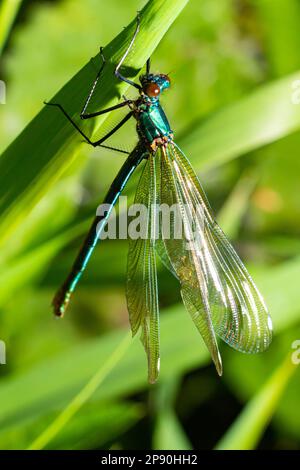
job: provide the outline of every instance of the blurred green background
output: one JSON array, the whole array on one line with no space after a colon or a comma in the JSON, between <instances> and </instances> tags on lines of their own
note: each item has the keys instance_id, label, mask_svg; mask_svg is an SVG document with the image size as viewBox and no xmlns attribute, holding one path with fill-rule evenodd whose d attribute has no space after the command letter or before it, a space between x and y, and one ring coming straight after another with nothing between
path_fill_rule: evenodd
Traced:
<instances>
[{"instance_id":1,"label":"blurred green background","mask_svg":"<svg viewBox=\"0 0 300 470\"><path fill-rule=\"evenodd\" d=\"M0 449L48 448L53 449L244 449L300 449L299 371L292 363L293 343L300 338L299 280L300 276L300 201L299 192L300 104L293 103L295 80L300 79L300 0L190 0L165 35L152 56L152 70L170 74L173 86L162 98L177 141L187 154L200 177L219 221L248 267L267 302L274 322L274 340L268 352L255 356L242 355L221 343L224 377L218 377L202 342L181 303L177 282L160 266L159 275L161 318L161 375L156 386L147 385L146 357L140 342L127 340L129 326L124 289L125 283L127 242L123 240L104 241L96 250L77 290L68 313L62 321L54 319L50 307L52 295L66 275L96 208L125 157L100 149L92 150L77 139L73 154L65 153L68 164L56 173L56 180L42 179L42 189L21 223L15 224L0 244L0 339L6 343L6 364L0 366ZM0 77L7 85L6 105L0 105L0 153L9 145L49 99L105 45L129 23L145 3L137 0L90 0L22 1L2 0L0 12ZM0 157L0 200L1 218L22 216L27 202L19 188L31 168L29 146L14 156L19 165L16 180L11 179L10 158ZM131 149L137 140L133 123L112 140L125 149ZM101 127L100 135L121 117L113 115ZM38 156L39 144L32 132L31 146ZM124 193L132 195L137 179L137 174ZM11 193L15 195L13 211L9 212L7 202ZM90 63L90 78L94 76L98 65ZM84 84L83 95L88 91Z\"/></svg>"}]
</instances>

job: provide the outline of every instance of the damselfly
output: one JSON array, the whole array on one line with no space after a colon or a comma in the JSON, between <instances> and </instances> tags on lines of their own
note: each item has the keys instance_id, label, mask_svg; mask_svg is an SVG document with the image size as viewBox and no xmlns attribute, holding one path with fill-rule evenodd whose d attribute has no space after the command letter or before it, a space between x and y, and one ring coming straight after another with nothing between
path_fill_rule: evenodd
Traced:
<instances>
[{"instance_id":1,"label":"damselfly","mask_svg":"<svg viewBox=\"0 0 300 470\"><path fill-rule=\"evenodd\" d=\"M214 219L211 209L199 181L186 157L173 140L173 133L160 103L160 94L170 86L170 78L164 74L154 74L150 72L150 58L147 62L145 74L140 76L140 85L121 75L121 66L132 48L140 26L140 20L138 16L135 33L125 53L116 67L114 76L139 90L139 97L134 100L125 99L120 104L97 112L85 113L105 64L105 59L101 48L102 64L80 115L82 119L92 118L123 107L129 107L129 112L109 133L99 140L93 142L86 136L61 105L56 103L45 103L58 107L87 142L93 146L112 147L102 144L133 116L137 122L138 144L129 155L108 191L104 202L110 209L103 215L97 215L69 274L53 301L56 316L63 316L73 292L85 268L106 223L111 211L128 180L138 165L144 160L144 165L134 201L147 207L147 236L129 241L126 296L133 336L141 329L141 338L148 357L148 378L152 384L158 377L160 360L159 343L159 309L156 258L157 252L165 265L180 282L182 298L213 359L218 373L222 375L222 363L216 339L217 335L235 349L248 353L261 352L269 346L272 336L272 323L263 299L242 262ZM159 217L151 207L160 204L177 205L181 214L185 236L178 238L164 236ZM152 236L158 229L159 237ZM197 237L189 236L196 231ZM169 223L174 224L172 217Z\"/></svg>"}]
</instances>

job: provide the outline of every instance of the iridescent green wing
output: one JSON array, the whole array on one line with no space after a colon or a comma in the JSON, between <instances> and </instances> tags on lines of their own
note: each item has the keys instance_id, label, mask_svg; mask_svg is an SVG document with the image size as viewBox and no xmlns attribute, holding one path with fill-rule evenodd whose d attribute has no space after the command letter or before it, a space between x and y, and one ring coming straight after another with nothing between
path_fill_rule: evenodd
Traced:
<instances>
[{"instance_id":1,"label":"iridescent green wing","mask_svg":"<svg viewBox=\"0 0 300 470\"><path fill-rule=\"evenodd\" d=\"M196 253L196 258L192 257L192 261L196 260L197 269L201 271L203 275L198 278L202 285L199 290L194 275L190 275L189 280L185 280L189 275L185 272L183 281L180 275L181 282L188 284L189 296L188 307L195 312L199 312L199 304L202 302L212 322L215 332L226 342L237 350L248 353L254 353L264 351L269 345L272 338L272 322L262 297L245 267L235 251L214 219L203 190L187 159L177 146L169 146L165 159L172 169L172 185L176 187L182 201L186 204L192 206L191 213L193 222L192 226L193 232L192 241L189 242L189 248ZM174 263L178 265L175 272L180 273L180 263L174 259L174 254L168 249L168 254L174 268ZM191 255L186 255L186 250L182 250L180 254L181 258L187 256L191 260ZM168 177L161 177L166 181ZM192 273L196 270L192 268Z\"/></svg>"},{"instance_id":2,"label":"iridescent green wing","mask_svg":"<svg viewBox=\"0 0 300 470\"><path fill-rule=\"evenodd\" d=\"M159 181L156 175L156 158L151 155L149 155L143 170L138 186L135 198L135 206L139 214L140 220L139 229L141 229L141 236L135 237L139 234L130 233L127 272L127 302L132 332L134 336L140 328L141 330L141 340L144 346L148 360L148 378L150 383L154 383L157 379L159 372L160 359L159 344L159 313L157 280L155 242L157 237L158 225L156 210L156 206L158 195L157 185Z\"/></svg>"}]
</instances>

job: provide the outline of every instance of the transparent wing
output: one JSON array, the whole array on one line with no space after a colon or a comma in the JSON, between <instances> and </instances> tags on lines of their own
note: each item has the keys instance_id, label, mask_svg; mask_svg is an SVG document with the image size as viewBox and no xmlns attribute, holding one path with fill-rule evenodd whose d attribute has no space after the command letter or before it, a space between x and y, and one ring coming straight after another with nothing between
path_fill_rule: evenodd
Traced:
<instances>
[{"instance_id":1,"label":"transparent wing","mask_svg":"<svg viewBox=\"0 0 300 470\"><path fill-rule=\"evenodd\" d=\"M198 223L196 215L196 209L189 186L190 180L184 180L178 172L179 168L175 159L175 148L171 145L166 148L161 148L161 205L166 208L161 210L162 215L160 227L161 233L160 237L163 241L166 253L172 268L181 284L181 293L183 301L210 352L219 374L222 375L222 365L211 317L207 285L205 279L205 271L200 259L197 254L197 246L191 241L191 234ZM165 214L169 207L169 217Z\"/></svg>"},{"instance_id":2,"label":"transparent wing","mask_svg":"<svg viewBox=\"0 0 300 470\"><path fill-rule=\"evenodd\" d=\"M158 377L160 357L159 346L159 313L157 279L155 252L155 238L157 238L156 232L158 231L156 210L155 210L158 194L157 185L159 180L156 176L156 170L155 159L150 155L144 167L138 186L135 198L135 207L140 218L137 228L139 229L140 233L132 231L129 238L129 246L127 270L127 286L126 290L128 311L133 335L141 328L141 340L144 346L148 360L148 378L150 383L154 383Z\"/></svg>"},{"instance_id":3,"label":"transparent wing","mask_svg":"<svg viewBox=\"0 0 300 470\"><path fill-rule=\"evenodd\" d=\"M215 221L203 190L190 164L179 148L175 145L169 145L166 150L162 150L162 175L161 194L162 202L169 201L180 205L186 241L164 240L165 247L172 266L181 282L183 300L197 325L208 346L216 363L218 359L214 331L229 345L242 352L253 353L265 350L270 344L272 337L272 323L263 299L242 262L222 231Z\"/></svg>"}]
</instances>

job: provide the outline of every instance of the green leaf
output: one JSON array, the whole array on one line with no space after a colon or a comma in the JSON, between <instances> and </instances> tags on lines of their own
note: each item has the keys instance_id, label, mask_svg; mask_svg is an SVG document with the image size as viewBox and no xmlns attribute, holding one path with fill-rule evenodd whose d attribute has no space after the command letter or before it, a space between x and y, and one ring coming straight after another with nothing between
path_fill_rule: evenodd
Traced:
<instances>
[{"instance_id":1,"label":"green leaf","mask_svg":"<svg viewBox=\"0 0 300 470\"><path fill-rule=\"evenodd\" d=\"M2 427L11 422L16 422L24 415L39 410L40 413L45 413L47 409L64 405L73 398L75 393L87 382L101 364L105 364L124 337L124 332L118 331L89 341L73 348L50 360L45 360L28 371L7 379L3 378L0 390L0 402L6 405L0 409L0 421ZM160 380L164 381L168 377L193 369L209 362L208 354L200 338L188 317L182 305L163 311L161 321L161 353L162 359ZM258 283L266 299L274 321L274 329L276 334L286 328L299 319L298 312L298 285L293 281L299 277L300 269L300 258L275 269L270 267L260 279ZM147 387L146 374L146 360L139 342L134 340L124 358L117 363L115 367L105 379L96 393L98 400L112 399ZM284 286L288 287L284 295L279 296ZM273 292L278 292L278 297L274 296ZM20 400L20 390L22 390L22 400Z\"/></svg>"},{"instance_id":2,"label":"green leaf","mask_svg":"<svg viewBox=\"0 0 300 470\"><path fill-rule=\"evenodd\" d=\"M2 0L2 4L0 8L0 57L4 46L9 34L13 23L22 2L22 0Z\"/></svg>"},{"instance_id":3,"label":"green leaf","mask_svg":"<svg viewBox=\"0 0 300 470\"><path fill-rule=\"evenodd\" d=\"M86 225L83 223L64 232L48 241L37 246L20 256L4 265L1 266L0 279L0 306L5 304L5 303L19 288L23 288L43 273L47 265L53 258L60 249L61 249L69 242L86 228Z\"/></svg>"},{"instance_id":4,"label":"green leaf","mask_svg":"<svg viewBox=\"0 0 300 470\"><path fill-rule=\"evenodd\" d=\"M292 133L300 128L300 106L292 103L292 95L294 91L292 83L300 77L300 71L262 86L247 96L207 118L199 125L194 124L187 136L180 139L180 144L187 155L197 168L209 168L219 165L236 157L271 143Z\"/></svg>"},{"instance_id":5,"label":"green leaf","mask_svg":"<svg viewBox=\"0 0 300 470\"><path fill-rule=\"evenodd\" d=\"M236 238L244 215L248 209L251 195L257 182L257 178L248 171L242 174L229 196L223 205L217 216L218 222L224 232L231 239Z\"/></svg>"},{"instance_id":6,"label":"green leaf","mask_svg":"<svg viewBox=\"0 0 300 470\"><path fill-rule=\"evenodd\" d=\"M82 343L52 359L44 361L25 373L20 373L13 377L2 380L0 391L0 399L6 405L0 409L0 420L2 429L9 424L17 422L25 415L29 415L34 412L46 413L47 409L54 409L59 406L65 406L93 375L100 365L105 365L124 337L124 331L117 331ZM179 374L184 370L191 369L197 365L208 363L208 354L192 323L188 318L182 306L168 311L162 315L161 323L162 363L161 380L175 373ZM147 386L146 358L139 341L133 341L127 353L105 379L96 393L98 400L110 400L118 396L136 391ZM22 400L20 400L20 390L22 390ZM172 330L172 337L168 334Z\"/></svg>"},{"instance_id":7,"label":"green leaf","mask_svg":"<svg viewBox=\"0 0 300 470\"><path fill-rule=\"evenodd\" d=\"M82 140L80 136L57 110L51 107L44 107L41 111L2 155L0 159L0 231L2 241L8 237L14 227L21 223L32 208L71 163L75 157L75 152ZM150 0L140 13L141 19L141 28L134 47L126 62L122 73L133 80L155 48L166 31L185 5L188 0ZM119 97L123 95L128 87L126 83L120 83L113 75L114 68L124 53L132 37L136 24L136 19L104 48L104 55L108 59L108 63L103 72L101 84L95 94L94 101L99 109L104 109L117 103ZM90 87L95 75L94 67L89 61L55 96L52 101L63 104L72 117L76 118L86 96L86 90ZM91 132L91 124L87 122L82 122L82 129L87 132ZM97 121L94 131L104 122L107 116L102 116ZM99 55L94 59L95 63L100 63Z\"/></svg>"},{"instance_id":8,"label":"green leaf","mask_svg":"<svg viewBox=\"0 0 300 470\"><path fill-rule=\"evenodd\" d=\"M54 420L50 423L48 427L39 434L29 447L30 450L39 450L44 448L69 422L73 417L91 397L95 392L99 386L124 355L130 343L130 337L129 333L106 361L105 361L86 384Z\"/></svg>"},{"instance_id":9,"label":"green leaf","mask_svg":"<svg viewBox=\"0 0 300 470\"><path fill-rule=\"evenodd\" d=\"M87 405L75 415L71 422L66 425L63 432L54 439L46 449L79 449L104 448L124 433L143 417L145 412L141 405L129 401L125 402L100 404L96 402ZM38 432L36 428L35 434Z\"/></svg>"},{"instance_id":10,"label":"green leaf","mask_svg":"<svg viewBox=\"0 0 300 470\"><path fill-rule=\"evenodd\" d=\"M300 15L300 6L298 0L251 0L255 7L257 13L259 17L262 28L264 45L269 59L270 64L276 76L283 75L295 71L300 65L299 51L300 45L299 29Z\"/></svg>"},{"instance_id":11,"label":"green leaf","mask_svg":"<svg viewBox=\"0 0 300 470\"><path fill-rule=\"evenodd\" d=\"M191 450L192 446L183 429L182 426L173 410L169 407L164 410L159 418L154 431L153 444L153 450Z\"/></svg>"},{"instance_id":12,"label":"green leaf","mask_svg":"<svg viewBox=\"0 0 300 470\"><path fill-rule=\"evenodd\" d=\"M290 353L289 355L260 390L248 403L238 417L230 427L217 445L216 449L221 450L250 450L255 448L273 415L284 392L292 376L295 372L297 368L292 362Z\"/></svg>"},{"instance_id":13,"label":"green leaf","mask_svg":"<svg viewBox=\"0 0 300 470\"><path fill-rule=\"evenodd\" d=\"M50 449L81 449L102 448L119 437L123 433L143 417L144 411L141 406L130 402L102 403L95 401L87 404L81 409L73 419L71 423L67 424L63 433L56 437L47 448ZM57 409L43 416L37 417L33 414L14 425L6 427L5 429L0 431L0 448L8 450L26 449L36 436L40 433L54 420L57 415Z\"/></svg>"},{"instance_id":14,"label":"green leaf","mask_svg":"<svg viewBox=\"0 0 300 470\"><path fill-rule=\"evenodd\" d=\"M175 412L174 407L177 389L180 383L178 377L170 377L165 380L160 382L157 389L154 391L155 395L155 425L153 435L153 449L158 450L188 450L193 448Z\"/></svg>"},{"instance_id":15,"label":"green leaf","mask_svg":"<svg viewBox=\"0 0 300 470\"><path fill-rule=\"evenodd\" d=\"M294 324L299 323L299 307L298 303L299 295L299 291L297 294L298 284L294 281L300 277L300 259L298 255L296 258L281 264L275 267L271 267L264 269L260 272L255 274L255 280L261 291L262 292L269 309L273 321L274 333L276 334Z\"/></svg>"}]
</instances>

